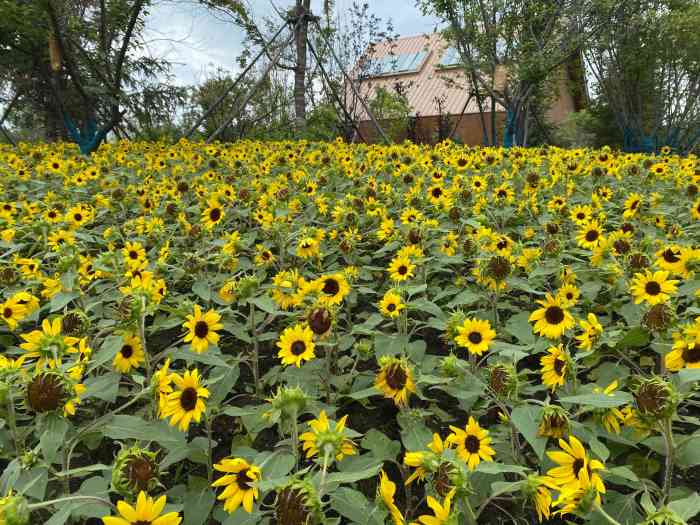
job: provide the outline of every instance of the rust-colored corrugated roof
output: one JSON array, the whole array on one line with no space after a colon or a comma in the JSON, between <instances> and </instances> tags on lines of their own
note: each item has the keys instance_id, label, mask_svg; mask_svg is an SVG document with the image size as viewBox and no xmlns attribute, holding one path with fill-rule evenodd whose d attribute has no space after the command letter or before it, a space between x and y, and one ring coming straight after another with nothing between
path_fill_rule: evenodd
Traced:
<instances>
[{"instance_id":1,"label":"rust-colored corrugated roof","mask_svg":"<svg viewBox=\"0 0 700 525\"><path fill-rule=\"evenodd\" d=\"M433 116L439 114L436 97L444 99L443 114L453 115L463 113L478 113L479 109L476 101L473 97L466 109L463 108L469 98L470 86L463 69L458 67L448 68L437 67L449 46L439 33L433 33L380 42L375 45L370 55L374 61L392 55L398 56L427 50L427 55L417 71L398 74L385 74L357 80L361 93L368 99L372 99L377 88L381 87L393 92L395 84L400 83L406 88L404 92L412 109L412 114L420 116ZM365 120L369 118L360 107L359 120ZM490 98L486 103L485 110L490 111ZM503 109L497 106L497 110Z\"/></svg>"}]
</instances>

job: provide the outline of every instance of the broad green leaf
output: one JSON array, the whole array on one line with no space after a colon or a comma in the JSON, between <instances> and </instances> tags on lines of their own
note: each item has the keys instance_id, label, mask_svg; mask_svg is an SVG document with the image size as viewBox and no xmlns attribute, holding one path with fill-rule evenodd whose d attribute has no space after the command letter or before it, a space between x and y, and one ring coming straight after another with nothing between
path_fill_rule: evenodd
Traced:
<instances>
[{"instance_id":1,"label":"broad green leaf","mask_svg":"<svg viewBox=\"0 0 700 525\"><path fill-rule=\"evenodd\" d=\"M700 381L700 368L687 368L681 369L678 373L678 378L681 384L689 383L691 382Z\"/></svg>"},{"instance_id":2,"label":"broad green leaf","mask_svg":"<svg viewBox=\"0 0 700 525\"><path fill-rule=\"evenodd\" d=\"M640 348L646 346L650 340L650 335L648 331L641 327L634 327L628 331L622 339L618 342L617 346L622 349L627 348Z\"/></svg>"},{"instance_id":3,"label":"broad green leaf","mask_svg":"<svg viewBox=\"0 0 700 525\"><path fill-rule=\"evenodd\" d=\"M186 440L186 435L163 420L149 422L140 417L128 415L117 415L103 428L103 434L107 437L119 440L124 440L133 439L146 442L156 442L169 448L183 444Z\"/></svg>"},{"instance_id":4,"label":"broad green leaf","mask_svg":"<svg viewBox=\"0 0 700 525\"><path fill-rule=\"evenodd\" d=\"M214 491L209 485L208 480L192 476L189 479L187 491L184 498L184 525L201 525L205 523L215 503L215 496Z\"/></svg>"},{"instance_id":5,"label":"broad green leaf","mask_svg":"<svg viewBox=\"0 0 700 525\"><path fill-rule=\"evenodd\" d=\"M109 335L103 342L99 350L97 351L92 360L92 364L89 371L92 371L105 364L112 361L117 352L123 347L123 338L119 335Z\"/></svg>"},{"instance_id":6,"label":"broad green leaf","mask_svg":"<svg viewBox=\"0 0 700 525\"><path fill-rule=\"evenodd\" d=\"M195 282L192 287L192 291L200 298L206 303L210 302L211 298L211 289L209 284L206 279L200 279Z\"/></svg>"},{"instance_id":7,"label":"broad green leaf","mask_svg":"<svg viewBox=\"0 0 700 525\"><path fill-rule=\"evenodd\" d=\"M693 492L691 495L685 498L673 501L668 504L668 507L677 514L684 520L688 521L699 513L700 513L700 496L697 492Z\"/></svg>"},{"instance_id":8,"label":"broad green leaf","mask_svg":"<svg viewBox=\"0 0 700 525\"><path fill-rule=\"evenodd\" d=\"M247 302L254 304L258 308L263 311L270 314L279 314L279 310L277 305L271 297L265 295L265 296L249 298Z\"/></svg>"},{"instance_id":9,"label":"broad green leaf","mask_svg":"<svg viewBox=\"0 0 700 525\"><path fill-rule=\"evenodd\" d=\"M96 398L110 403L114 402L117 396L121 374L114 372L109 372L100 376L89 376L84 382L87 389L84 398Z\"/></svg>"},{"instance_id":10,"label":"broad green leaf","mask_svg":"<svg viewBox=\"0 0 700 525\"><path fill-rule=\"evenodd\" d=\"M528 469L524 467L515 465L508 465L500 463L493 461L489 462L481 461L477 467L476 471L488 474L516 473L522 473L527 471Z\"/></svg>"},{"instance_id":11,"label":"broad green leaf","mask_svg":"<svg viewBox=\"0 0 700 525\"><path fill-rule=\"evenodd\" d=\"M55 414L50 414L46 420L46 427L40 438L40 443L42 451L47 463L52 464L63 444L66 433L69 427L69 424L66 419Z\"/></svg>"},{"instance_id":12,"label":"broad green leaf","mask_svg":"<svg viewBox=\"0 0 700 525\"><path fill-rule=\"evenodd\" d=\"M370 429L362 440L360 445L364 448L372 452L376 459L379 461L395 460L401 449L401 445L396 441L390 440L387 436L375 429Z\"/></svg>"},{"instance_id":13,"label":"broad green leaf","mask_svg":"<svg viewBox=\"0 0 700 525\"><path fill-rule=\"evenodd\" d=\"M60 292L51 298L50 305L50 312L55 312L61 310L73 300L80 297L80 293L76 292Z\"/></svg>"},{"instance_id":14,"label":"broad green leaf","mask_svg":"<svg viewBox=\"0 0 700 525\"><path fill-rule=\"evenodd\" d=\"M381 468L381 463L376 465L359 471L351 472L339 472L328 474L327 481L329 484L334 483L342 484L343 483L354 483L358 481L376 476Z\"/></svg>"},{"instance_id":15,"label":"broad green leaf","mask_svg":"<svg viewBox=\"0 0 700 525\"><path fill-rule=\"evenodd\" d=\"M538 406L530 405L524 405L515 408L511 413L511 421L531 446L539 459L543 458L546 446L547 439L538 435L538 430L539 422L541 418L542 408Z\"/></svg>"},{"instance_id":16,"label":"broad green leaf","mask_svg":"<svg viewBox=\"0 0 700 525\"><path fill-rule=\"evenodd\" d=\"M527 345L534 344L536 338L533 333L531 324L528 321L530 314L529 312L521 312L509 318L505 326L505 331L512 335L521 343Z\"/></svg>"},{"instance_id":17,"label":"broad green leaf","mask_svg":"<svg viewBox=\"0 0 700 525\"><path fill-rule=\"evenodd\" d=\"M561 397L560 401L564 403L569 403L576 404L598 408L613 408L634 402L632 396L625 392L617 391L612 394L594 393L571 396Z\"/></svg>"}]
</instances>

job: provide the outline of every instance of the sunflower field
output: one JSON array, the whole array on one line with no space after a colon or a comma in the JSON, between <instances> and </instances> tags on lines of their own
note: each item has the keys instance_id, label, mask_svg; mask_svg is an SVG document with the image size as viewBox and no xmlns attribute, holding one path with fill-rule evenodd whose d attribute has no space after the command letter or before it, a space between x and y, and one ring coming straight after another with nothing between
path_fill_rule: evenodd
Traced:
<instances>
[{"instance_id":1,"label":"sunflower field","mask_svg":"<svg viewBox=\"0 0 700 525\"><path fill-rule=\"evenodd\" d=\"M171 525L342 525L445 525L515 523L694 524L700 509L700 161L692 156L626 154L605 150L471 148L446 142L433 146L293 142L216 144L125 142L105 145L88 159L69 144L0 145L0 524Z\"/></svg>"}]
</instances>

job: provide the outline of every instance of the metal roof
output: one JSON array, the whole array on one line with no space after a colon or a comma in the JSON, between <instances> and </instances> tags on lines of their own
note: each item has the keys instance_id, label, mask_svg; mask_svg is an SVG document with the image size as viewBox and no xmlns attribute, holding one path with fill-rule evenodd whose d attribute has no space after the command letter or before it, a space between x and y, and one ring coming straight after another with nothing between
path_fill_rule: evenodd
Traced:
<instances>
[{"instance_id":1,"label":"metal roof","mask_svg":"<svg viewBox=\"0 0 700 525\"><path fill-rule=\"evenodd\" d=\"M433 116L439 114L436 97L444 98L443 114L461 114L470 95L470 86L463 69L456 67L445 68L439 65L442 58L449 50L449 45L439 33L428 34L401 38L376 43L369 55L371 62L385 63L393 56L400 56L419 53L425 51L427 55L418 68L407 72L372 74L375 70L370 69L366 76L357 80L359 89L366 99L373 98L375 90L380 86L392 92L397 83L402 84L413 115L424 116ZM478 113L478 105L473 97L464 113ZM369 118L360 107L359 120L365 120ZM490 112L490 98L485 109ZM356 67L353 71L357 72L360 68ZM499 105L496 110L503 110Z\"/></svg>"}]
</instances>

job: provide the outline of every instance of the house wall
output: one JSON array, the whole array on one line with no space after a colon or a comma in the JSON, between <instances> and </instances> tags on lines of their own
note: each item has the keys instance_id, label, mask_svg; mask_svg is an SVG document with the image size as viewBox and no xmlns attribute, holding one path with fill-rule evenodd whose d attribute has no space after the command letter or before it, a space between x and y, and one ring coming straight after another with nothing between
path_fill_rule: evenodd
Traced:
<instances>
[{"instance_id":1,"label":"house wall","mask_svg":"<svg viewBox=\"0 0 700 525\"><path fill-rule=\"evenodd\" d=\"M480 114L464 114L460 119L458 115L449 115L450 131L457 125L453 138L461 143L474 146L484 144ZM426 116L416 118L414 142L433 144L439 141L439 116ZM381 137L371 121L361 121L359 125L360 131L366 143L382 143ZM497 112L495 116L497 134L500 141L505 120L505 113ZM485 113L486 127L490 138L491 135L491 113ZM395 141L401 141L409 137L405 130L392 137ZM393 127L391 122L380 122L385 131Z\"/></svg>"}]
</instances>

